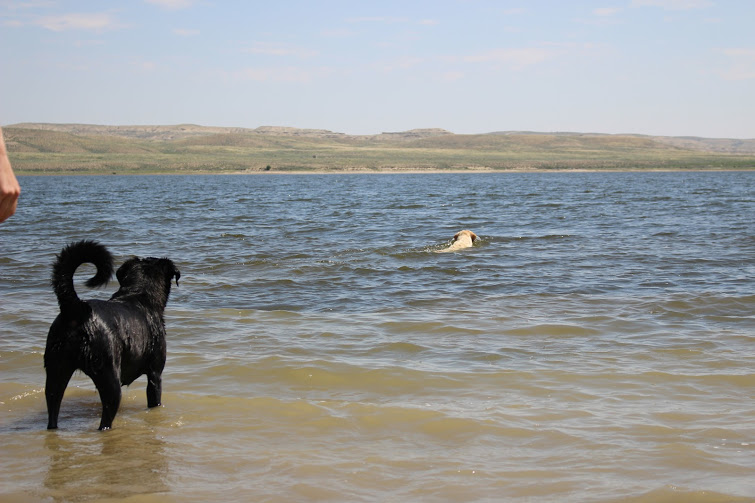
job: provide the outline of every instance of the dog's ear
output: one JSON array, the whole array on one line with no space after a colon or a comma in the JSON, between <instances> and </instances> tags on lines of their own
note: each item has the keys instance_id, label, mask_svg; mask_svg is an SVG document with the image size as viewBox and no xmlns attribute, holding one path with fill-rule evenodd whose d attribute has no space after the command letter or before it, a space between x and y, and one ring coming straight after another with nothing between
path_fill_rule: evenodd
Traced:
<instances>
[{"instance_id":1,"label":"dog's ear","mask_svg":"<svg viewBox=\"0 0 755 503\"><path fill-rule=\"evenodd\" d=\"M462 231L458 232L454 235L452 240L453 242L457 241L461 233L461 232Z\"/></svg>"},{"instance_id":2,"label":"dog's ear","mask_svg":"<svg viewBox=\"0 0 755 503\"><path fill-rule=\"evenodd\" d=\"M180 271L176 268L174 264L170 259L166 258L160 259L160 263L166 272L169 278L175 277L176 285L177 287L179 284L179 280L181 276Z\"/></svg>"},{"instance_id":3,"label":"dog's ear","mask_svg":"<svg viewBox=\"0 0 755 503\"><path fill-rule=\"evenodd\" d=\"M116 272L116 277L119 283L119 284L123 285L125 278L126 278L136 262L138 262L140 259L136 257L132 257L121 265Z\"/></svg>"},{"instance_id":4,"label":"dog's ear","mask_svg":"<svg viewBox=\"0 0 755 503\"><path fill-rule=\"evenodd\" d=\"M475 241L478 239L478 236L474 233L470 231L472 241L474 242Z\"/></svg>"}]
</instances>

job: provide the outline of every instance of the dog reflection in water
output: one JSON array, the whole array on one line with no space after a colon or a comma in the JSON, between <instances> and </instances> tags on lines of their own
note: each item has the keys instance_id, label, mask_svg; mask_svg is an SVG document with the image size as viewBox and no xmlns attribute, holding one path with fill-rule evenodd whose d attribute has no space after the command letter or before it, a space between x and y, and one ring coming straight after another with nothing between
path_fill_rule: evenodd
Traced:
<instances>
[{"instance_id":1,"label":"dog reflection in water","mask_svg":"<svg viewBox=\"0 0 755 503\"><path fill-rule=\"evenodd\" d=\"M130 258L115 272L121 288L108 300L81 300L75 291L73 279L76 268L85 263L93 263L98 271L85 284L91 288L106 284L112 275L114 259L105 247L93 241L79 241L64 248L53 265L52 285L60 307L60 312L49 330L44 357L46 376L45 392L48 411L48 429L56 429L62 399L69 380L76 370L80 370L92 379L98 391L102 405L100 430L110 429L121 402L121 386L130 384L142 375L147 375L147 407L161 406L161 376L166 360L165 328L163 314L170 294L172 277L178 283L180 273L171 260L164 258Z\"/></svg>"},{"instance_id":2,"label":"dog reflection in water","mask_svg":"<svg viewBox=\"0 0 755 503\"><path fill-rule=\"evenodd\" d=\"M454 235L451 245L441 250L436 250L436 253L454 252L455 251L467 248L472 247L474 242L478 239L478 236L473 232L469 230L461 230Z\"/></svg>"}]
</instances>

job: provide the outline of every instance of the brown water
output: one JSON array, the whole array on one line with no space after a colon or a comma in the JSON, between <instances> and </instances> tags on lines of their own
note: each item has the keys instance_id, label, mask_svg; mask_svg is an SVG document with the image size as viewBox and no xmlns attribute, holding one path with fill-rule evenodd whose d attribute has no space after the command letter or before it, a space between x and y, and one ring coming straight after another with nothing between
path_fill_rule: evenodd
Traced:
<instances>
[{"instance_id":1,"label":"brown water","mask_svg":"<svg viewBox=\"0 0 755 503\"><path fill-rule=\"evenodd\" d=\"M0 229L0 501L343 501L710 502L755 501L755 356L755 296L752 291L755 251L755 173L584 174L500 175L21 178L25 198L18 214ZM59 431L46 432L42 358L47 329L58 311L48 281L52 259L66 242L95 237L110 247L119 265L129 254L171 256L183 273L166 312L169 351L162 408L147 410L144 377L127 389L112 431L98 432L100 402L87 376L76 375L64 400ZM460 228L472 228L482 239L475 248L452 254L433 254ZM117 288L112 285L99 292L77 287L83 298L105 298ZM459 201L457 192L476 196Z\"/></svg>"}]
</instances>

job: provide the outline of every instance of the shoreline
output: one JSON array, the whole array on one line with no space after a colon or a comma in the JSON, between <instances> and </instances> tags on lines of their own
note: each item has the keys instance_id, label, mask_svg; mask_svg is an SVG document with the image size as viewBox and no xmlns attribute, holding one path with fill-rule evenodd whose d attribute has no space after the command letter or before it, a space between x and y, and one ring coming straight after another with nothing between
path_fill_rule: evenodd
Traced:
<instances>
[{"instance_id":1,"label":"shoreline","mask_svg":"<svg viewBox=\"0 0 755 503\"><path fill-rule=\"evenodd\" d=\"M331 175L358 174L371 175L412 174L491 174L524 173L659 173L666 172L670 173L679 172L755 172L755 166L751 168L734 169L730 168L607 168L602 169L594 168L557 169L539 168L483 169L479 168L465 169L372 169L290 170L268 170L209 171L205 170L172 171L155 171L135 172L131 171L117 172L94 171L88 172L37 172L20 170L16 171L16 175L21 177L44 176L176 176L184 175L195 176L212 176L245 175L256 176L279 175Z\"/></svg>"}]
</instances>

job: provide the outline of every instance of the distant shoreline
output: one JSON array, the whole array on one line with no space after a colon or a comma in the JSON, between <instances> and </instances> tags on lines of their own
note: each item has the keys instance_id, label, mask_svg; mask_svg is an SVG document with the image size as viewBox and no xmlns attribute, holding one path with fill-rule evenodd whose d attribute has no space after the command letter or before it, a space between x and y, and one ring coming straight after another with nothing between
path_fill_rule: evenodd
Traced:
<instances>
[{"instance_id":1,"label":"distant shoreline","mask_svg":"<svg viewBox=\"0 0 755 503\"><path fill-rule=\"evenodd\" d=\"M247 176L330 175L356 175L445 174L477 174L566 173L671 173L698 172L750 172L755 171L754 167L737 169L723 168L719 169L703 168L644 168L628 169L624 168L610 169L539 169L535 168L527 169L523 168L513 169L470 169L466 170L454 169L424 169L356 170L321 170L249 171L225 171L221 172L205 171L178 172L174 171L137 173L129 172L17 172L18 177L47 176L189 176Z\"/></svg>"},{"instance_id":2,"label":"distant shoreline","mask_svg":"<svg viewBox=\"0 0 755 503\"><path fill-rule=\"evenodd\" d=\"M568 133L542 133L512 132L475 135L460 135L436 128L359 137L319 130L268 127L251 130L194 126L144 126L140 127L73 125L24 124L4 127L3 131L12 166L18 175L48 174L65 175L92 174L266 174L467 173L661 171L755 171L755 140L732 140Z\"/></svg>"}]
</instances>

